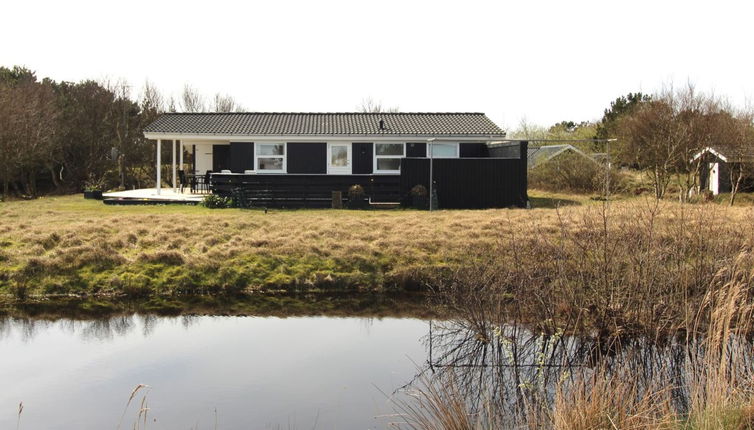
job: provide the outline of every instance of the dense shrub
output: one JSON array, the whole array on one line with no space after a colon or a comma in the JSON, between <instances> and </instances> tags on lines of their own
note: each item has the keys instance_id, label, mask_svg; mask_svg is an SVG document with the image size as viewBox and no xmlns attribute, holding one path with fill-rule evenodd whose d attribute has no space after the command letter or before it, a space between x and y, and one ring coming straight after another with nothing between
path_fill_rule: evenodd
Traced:
<instances>
[{"instance_id":1,"label":"dense shrub","mask_svg":"<svg viewBox=\"0 0 754 430\"><path fill-rule=\"evenodd\" d=\"M549 161L530 170L528 176L529 187L533 188L557 192L576 192L587 193L602 192L604 188L606 171L604 165L593 162L581 155L573 153L567 153L556 157ZM615 169L610 169L610 192L622 192L626 187L626 178L621 172Z\"/></svg>"}]
</instances>

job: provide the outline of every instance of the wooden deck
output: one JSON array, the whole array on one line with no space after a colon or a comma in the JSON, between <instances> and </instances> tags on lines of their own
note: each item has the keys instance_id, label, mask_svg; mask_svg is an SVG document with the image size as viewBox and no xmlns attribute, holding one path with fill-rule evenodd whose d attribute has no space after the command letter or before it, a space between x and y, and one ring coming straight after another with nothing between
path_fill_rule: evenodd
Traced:
<instances>
[{"instance_id":1,"label":"wooden deck","mask_svg":"<svg viewBox=\"0 0 754 430\"><path fill-rule=\"evenodd\" d=\"M156 188L148 188L105 193L103 195L104 203L115 204L176 204L195 204L200 203L206 194L201 194L191 193L186 188L182 194L180 191L174 192L172 188L163 188L158 195Z\"/></svg>"}]
</instances>

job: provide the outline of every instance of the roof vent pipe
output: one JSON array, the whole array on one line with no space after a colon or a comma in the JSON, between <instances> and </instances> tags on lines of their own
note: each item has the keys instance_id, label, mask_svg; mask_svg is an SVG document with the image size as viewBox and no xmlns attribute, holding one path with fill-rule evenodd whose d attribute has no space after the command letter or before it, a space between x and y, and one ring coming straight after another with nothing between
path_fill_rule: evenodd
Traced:
<instances>
[{"instance_id":1,"label":"roof vent pipe","mask_svg":"<svg viewBox=\"0 0 754 430\"><path fill-rule=\"evenodd\" d=\"M384 120L380 120L379 123L379 128L380 130L384 130L385 129L384 124Z\"/></svg>"}]
</instances>

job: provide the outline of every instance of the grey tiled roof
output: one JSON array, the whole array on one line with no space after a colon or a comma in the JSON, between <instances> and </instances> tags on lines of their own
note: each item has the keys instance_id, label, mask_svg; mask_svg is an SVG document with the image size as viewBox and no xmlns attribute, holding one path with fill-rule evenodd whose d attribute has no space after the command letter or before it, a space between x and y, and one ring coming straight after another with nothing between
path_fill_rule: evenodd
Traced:
<instances>
[{"instance_id":1,"label":"grey tiled roof","mask_svg":"<svg viewBox=\"0 0 754 430\"><path fill-rule=\"evenodd\" d=\"M339 135L362 135L369 136L398 135L428 135L451 136L455 135L504 136L505 132L495 124L483 113L168 113L162 115L154 122L145 128L145 133L186 134L242 135L309 135L316 136ZM385 130L380 130L379 125L380 120L384 121Z\"/></svg>"}]
</instances>

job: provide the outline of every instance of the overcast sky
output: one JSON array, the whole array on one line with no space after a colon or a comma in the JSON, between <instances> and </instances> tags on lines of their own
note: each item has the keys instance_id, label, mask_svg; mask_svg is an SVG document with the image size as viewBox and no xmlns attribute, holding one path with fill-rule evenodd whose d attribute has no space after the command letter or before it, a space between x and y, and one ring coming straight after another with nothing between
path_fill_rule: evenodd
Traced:
<instances>
[{"instance_id":1,"label":"overcast sky","mask_svg":"<svg viewBox=\"0 0 754 430\"><path fill-rule=\"evenodd\" d=\"M522 119L545 126L561 120L596 120L615 97L633 91L653 92L671 81L677 86L691 80L700 88L727 97L739 107L754 99L754 57L752 53L754 2L712 1L479 1L465 0L449 1L272 1L249 2L208 1L24 1L4 2L0 28L0 66L25 65L44 77L75 82L83 79L126 78L138 93L147 78L168 95L178 95L186 82L205 94L229 93L249 111L354 111L367 96L404 111L482 111L502 127L515 128Z\"/></svg>"}]
</instances>

